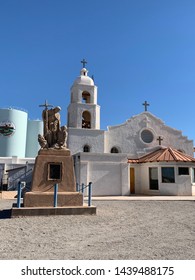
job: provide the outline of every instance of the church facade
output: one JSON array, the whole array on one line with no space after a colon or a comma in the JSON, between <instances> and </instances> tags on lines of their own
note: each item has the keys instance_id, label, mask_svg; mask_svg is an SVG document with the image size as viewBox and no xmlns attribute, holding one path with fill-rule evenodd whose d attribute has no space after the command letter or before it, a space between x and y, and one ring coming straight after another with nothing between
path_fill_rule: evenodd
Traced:
<instances>
[{"instance_id":1,"label":"church facade","mask_svg":"<svg viewBox=\"0 0 195 280\"><path fill-rule=\"evenodd\" d=\"M92 182L94 196L125 196L137 194L138 195L195 195L195 169L194 148L193 141L182 135L181 131L172 128L168 126L160 119L147 111L147 102L144 103L145 111L135 116L133 116L120 125L110 126L105 130L100 129L100 107L98 104L98 90L93 79L88 76L88 71L85 67L86 62L83 60L83 67L80 72L80 74L75 80L70 90L70 103L67 109L67 129L68 133L67 146L73 156L74 161L76 181L79 185L83 184L87 185ZM10 154L14 146L14 138L2 138L2 141L8 141L4 145L8 145L9 156L0 153L0 179L6 183L10 173L24 166L27 171L34 165L34 157L38 152L39 147L37 146L37 151L33 150L34 156L22 156L14 149L14 154ZM29 137L26 138L26 147L32 147L32 141L37 143L37 136L43 126L41 121L38 127L36 123L36 130L29 129L34 133L28 142ZM16 123L14 117L11 123ZM22 125L20 120L17 127ZM14 137L18 136L15 131Z\"/></svg>"},{"instance_id":2,"label":"church facade","mask_svg":"<svg viewBox=\"0 0 195 280\"><path fill-rule=\"evenodd\" d=\"M75 80L71 88L71 99L68 109L68 147L74 156L76 179L79 184L93 182L93 195L130 195L134 194L159 195L191 195L195 194L195 165L193 141L182 135L182 132L165 125L163 121L147 111L147 102L144 103L145 107L145 111L138 115L132 117L121 125L111 126L105 131L100 129L100 107L97 102L97 87L89 76L86 68L82 68L80 74ZM146 156L145 160L141 159Z\"/></svg>"}]
</instances>

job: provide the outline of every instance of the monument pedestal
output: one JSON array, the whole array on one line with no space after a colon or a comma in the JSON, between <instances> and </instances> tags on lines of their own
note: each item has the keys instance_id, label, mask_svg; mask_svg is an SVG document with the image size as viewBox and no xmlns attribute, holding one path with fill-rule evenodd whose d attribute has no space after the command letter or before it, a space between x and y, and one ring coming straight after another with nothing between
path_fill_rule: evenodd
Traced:
<instances>
[{"instance_id":1,"label":"monument pedestal","mask_svg":"<svg viewBox=\"0 0 195 280\"><path fill-rule=\"evenodd\" d=\"M75 180L73 159L71 155L69 150L63 149L44 149L39 151L38 155L35 162L32 184L31 192L25 193L24 198L24 207L53 207L54 203L54 185L58 184L57 206L61 207L66 206L83 206L83 194L76 192L76 184Z\"/></svg>"},{"instance_id":2,"label":"monument pedestal","mask_svg":"<svg viewBox=\"0 0 195 280\"><path fill-rule=\"evenodd\" d=\"M75 180L73 159L71 155L69 150L61 149L62 150L52 149L44 149L40 150L36 159L35 164L33 175L31 192L26 192L24 195L23 204L21 208L16 208L16 205L13 205L11 217L24 216L47 215L75 215L92 214L96 214L96 207L92 206L88 207L89 206L83 204L83 194L76 192L76 184ZM58 184L57 201L57 205L58 206L54 207L54 185Z\"/></svg>"},{"instance_id":3,"label":"monument pedestal","mask_svg":"<svg viewBox=\"0 0 195 280\"><path fill-rule=\"evenodd\" d=\"M24 207L53 207L54 205L54 192L28 192L25 194L24 201ZM83 196L81 193L77 192L59 192L57 196L57 205L58 207L71 206L83 206Z\"/></svg>"}]
</instances>

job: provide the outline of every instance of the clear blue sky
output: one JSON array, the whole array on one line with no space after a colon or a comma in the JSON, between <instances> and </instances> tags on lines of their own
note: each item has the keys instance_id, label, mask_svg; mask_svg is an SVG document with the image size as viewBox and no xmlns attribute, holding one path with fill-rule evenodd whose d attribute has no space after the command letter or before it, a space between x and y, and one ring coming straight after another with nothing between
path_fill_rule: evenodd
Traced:
<instances>
[{"instance_id":1,"label":"clear blue sky","mask_svg":"<svg viewBox=\"0 0 195 280\"><path fill-rule=\"evenodd\" d=\"M27 109L30 119L41 118L41 109L37 106L47 99L51 104L61 106L62 110L61 116L63 124L66 124L66 114L68 105L70 101L70 88L75 78L79 75L81 67L80 61L84 58L88 61L87 67L90 75L94 75L96 84L98 88L98 103L101 107L101 128L104 129L109 125L121 124L134 115L141 113L144 109L142 104L146 99L150 104L149 111L164 121L167 125L183 131L183 134L195 140L195 11L195 0L67 0L0 0L0 107L14 106Z\"/></svg>"}]
</instances>

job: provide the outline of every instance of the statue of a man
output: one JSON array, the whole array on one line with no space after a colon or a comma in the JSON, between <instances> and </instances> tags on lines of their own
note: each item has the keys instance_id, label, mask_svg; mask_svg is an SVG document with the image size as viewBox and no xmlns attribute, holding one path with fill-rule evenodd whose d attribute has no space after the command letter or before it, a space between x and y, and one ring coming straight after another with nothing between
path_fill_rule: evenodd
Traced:
<instances>
[{"instance_id":1,"label":"statue of a man","mask_svg":"<svg viewBox=\"0 0 195 280\"><path fill-rule=\"evenodd\" d=\"M43 110L42 116L44 124L44 137L47 141L49 147L53 147L57 142L57 137L58 133L60 130L60 116L59 112L61 109L60 107L56 107L48 110L47 109Z\"/></svg>"},{"instance_id":2,"label":"statue of a man","mask_svg":"<svg viewBox=\"0 0 195 280\"><path fill-rule=\"evenodd\" d=\"M44 126L44 134L43 136L39 135L38 140L41 146L41 148L55 148L59 149L66 148L66 140L67 136L66 127L64 126L60 127L60 113L59 113L61 109L59 106L56 107L48 110L47 107L44 111L43 109L42 115Z\"/></svg>"}]
</instances>

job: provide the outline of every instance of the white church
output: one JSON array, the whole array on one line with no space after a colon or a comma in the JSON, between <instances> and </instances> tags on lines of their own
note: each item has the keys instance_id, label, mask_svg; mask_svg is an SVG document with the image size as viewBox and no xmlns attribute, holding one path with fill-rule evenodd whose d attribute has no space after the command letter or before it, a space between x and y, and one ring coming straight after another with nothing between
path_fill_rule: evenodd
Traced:
<instances>
[{"instance_id":1,"label":"white church","mask_svg":"<svg viewBox=\"0 0 195 280\"><path fill-rule=\"evenodd\" d=\"M145 110L143 113L132 117L120 125L110 126L105 130L100 130L100 107L98 104L98 91L93 79L88 76L88 71L85 67L86 61L84 60L80 74L74 81L70 91L71 98L67 111L68 142L67 145L74 158L76 180L78 184L93 182L93 196L118 196L141 195L195 195L195 167L194 148L193 141L182 135L182 132L165 125L163 121L147 111L148 102L144 102ZM14 158L16 165L20 165L26 161L33 163L35 158L25 158L17 160ZM11 160L0 155L0 163Z\"/></svg>"},{"instance_id":2,"label":"white church","mask_svg":"<svg viewBox=\"0 0 195 280\"><path fill-rule=\"evenodd\" d=\"M146 111L136 116L132 117L121 125L111 126L105 131L100 129L100 107L97 102L98 92L93 80L88 75L87 69L83 68L71 87L71 99L68 109L68 146L75 158L75 169L77 182L86 184L93 182L93 195L130 195L134 194L157 195L191 195L195 194L195 169L194 148L193 141L189 140L179 131L167 126L158 118L147 111L147 102L144 103Z\"/></svg>"}]
</instances>

